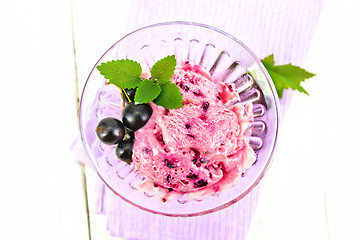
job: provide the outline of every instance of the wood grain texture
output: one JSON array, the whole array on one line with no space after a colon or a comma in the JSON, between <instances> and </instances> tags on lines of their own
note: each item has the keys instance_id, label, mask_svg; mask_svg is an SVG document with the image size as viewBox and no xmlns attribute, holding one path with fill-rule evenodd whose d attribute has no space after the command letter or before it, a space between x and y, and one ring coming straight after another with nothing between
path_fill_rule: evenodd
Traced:
<instances>
[{"instance_id":1,"label":"wood grain texture","mask_svg":"<svg viewBox=\"0 0 360 240\"><path fill-rule=\"evenodd\" d=\"M126 33L125 29L129 12L129 8L131 1L118 1L114 0L104 1L99 5L99 1L92 0L88 1L80 0L72 0L74 37L74 44L76 55L76 59L78 86L78 95L80 96L88 76L95 64L104 52L117 41L123 37ZM106 217L101 215L90 213L89 218L90 231L91 239L100 239L105 240L120 239L109 236L106 226ZM91 202L98 200L95 196L91 194L98 183L98 177L90 167L85 171L87 182L88 201L90 205L95 205Z\"/></svg>"},{"instance_id":2,"label":"wood grain texture","mask_svg":"<svg viewBox=\"0 0 360 240\"><path fill-rule=\"evenodd\" d=\"M70 1L36 1L7 1L1 9L1 67L2 71L1 88L1 100L2 112L0 121L2 126L1 149L2 172L0 176L1 189L0 220L1 224L0 239L89 239L83 180L83 167L74 161L70 150L70 146L78 131L76 111L76 94L73 50L72 45L71 7Z\"/></svg>"},{"instance_id":3,"label":"wood grain texture","mask_svg":"<svg viewBox=\"0 0 360 240\"><path fill-rule=\"evenodd\" d=\"M353 28L353 23L360 21L358 13L360 6L359 2L350 0L344 2L330 1L325 2L324 6L304 67L310 71L316 73L316 77L303 84L310 94L310 98L299 94L294 96L290 109L287 114L282 132L282 141L279 146L277 157L269 172L262 195L259 200L259 208L248 239L359 239L360 213L360 178L358 173L360 154L358 150L360 130L356 125L360 122L360 102L358 96L360 84L354 71L360 64L358 56L360 52L360 30Z\"/></svg>"},{"instance_id":4,"label":"wood grain texture","mask_svg":"<svg viewBox=\"0 0 360 240\"><path fill-rule=\"evenodd\" d=\"M306 85L309 89L314 112L313 116L316 124L315 135L318 145L319 159L324 188L328 221L328 227L330 239L360 239L360 186L359 188L360 178L359 172L360 164L359 140L360 132L358 125L360 121L360 103L359 96L360 82L357 77L360 64L360 29L353 27L355 23L359 22L360 18L358 13L360 9L360 2L353 0L349 0L345 2L329 1L324 7L324 11L319 23L319 27L314 37L307 63L307 68L313 68L318 75L318 79ZM342 16L339 19L333 16Z\"/></svg>"}]
</instances>

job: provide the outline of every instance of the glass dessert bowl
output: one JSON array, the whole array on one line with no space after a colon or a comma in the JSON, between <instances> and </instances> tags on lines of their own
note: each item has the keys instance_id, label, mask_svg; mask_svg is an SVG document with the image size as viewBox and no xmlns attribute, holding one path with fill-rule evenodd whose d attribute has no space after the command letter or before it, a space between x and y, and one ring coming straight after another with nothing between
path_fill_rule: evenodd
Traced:
<instances>
[{"instance_id":1,"label":"glass dessert bowl","mask_svg":"<svg viewBox=\"0 0 360 240\"><path fill-rule=\"evenodd\" d=\"M204 25L186 22L168 22L149 26L130 33L112 46L99 60L93 68L85 85L80 104L80 124L81 136L87 153L95 170L103 181L113 192L126 201L144 210L169 216L197 216L220 210L238 201L251 191L260 181L270 165L276 144L278 129L278 112L279 106L276 92L269 75L257 57L241 42L223 31ZM150 182L153 188L144 187L149 180L134 163L128 164L118 159L115 154L115 146L104 145L97 137L95 130L99 121L107 116L121 119L121 110L124 103L119 89L114 86L106 84L108 80L104 78L96 68L100 64L109 61L123 59L131 59L141 64L143 72L150 72L151 67L159 60L170 55L175 55L178 65L192 70L197 69L212 80L221 91L221 86L226 86L232 92L236 94L236 99L225 104L226 108L231 108L236 104L251 105L250 112L244 115L251 115L252 119L243 134L246 138L246 143L254 153L255 158L250 169L244 168L236 175L234 183L218 191L204 191L208 182L203 179L197 180L198 176L192 173L187 175L188 183L194 181L194 187L200 189L187 192L175 193L169 186L162 188L155 182ZM153 189L164 189L163 194L169 193L167 197L159 197ZM172 172L175 163L165 159L164 163ZM198 166L207 162L205 158L197 156ZM201 106L205 112L209 107L208 102ZM142 139L151 135L140 134ZM195 149L191 154L200 155ZM194 99L200 94L194 91ZM191 141L194 136L187 134ZM183 89L189 88L178 84ZM187 129L192 126L185 124ZM141 157L136 163L141 162Z\"/></svg>"}]
</instances>

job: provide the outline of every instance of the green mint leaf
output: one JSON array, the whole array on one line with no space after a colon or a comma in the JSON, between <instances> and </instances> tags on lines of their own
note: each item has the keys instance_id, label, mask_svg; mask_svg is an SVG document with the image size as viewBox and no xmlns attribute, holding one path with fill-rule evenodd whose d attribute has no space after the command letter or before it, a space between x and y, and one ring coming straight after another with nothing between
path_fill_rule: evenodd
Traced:
<instances>
[{"instance_id":1,"label":"green mint leaf","mask_svg":"<svg viewBox=\"0 0 360 240\"><path fill-rule=\"evenodd\" d=\"M166 83L160 86L162 90L158 97L153 101L158 105L162 106L166 109L174 109L182 107L183 100L179 89L176 84L175 84L171 82Z\"/></svg>"},{"instance_id":2,"label":"green mint leaf","mask_svg":"<svg viewBox=\"0 0 360 240\"><path fill-rule=\"evenodd\" d=\"M273 54L262 60L263 64L269 73L274 83L276 90L278 94L279 98L282 98L283 90L290 88L309 95L305 89L299 84L307 79L312 77L316 75L309 72L299 67L292 65L293 64L279 65L275 66L274 58Z\"/></svg>"},{"instance_id":3,"label":"green mint leaf","mask_svg":"<svg viewBox=\"0 0 360 240\"><path fill-rule=\"evenodd\" d=\"M121 88L126 88L131 89L137 87L142 82L140 77L142 73L142 69L139 63L128 59L124 59L122 60L115 60L100 64L96 67L104 77L109 80L109 82L114 84Z\"/></svg>"},{"instance_id":4,"label":"green mint leaf","mask_svg":"<svg viewBox=\"0 0 360 240\"><path fill-rule=\"evenodd\" d=\"M143 103L147 103L155 99L159 95L162 90L158 83L155 83L154 80L150 79L144 79L139 85L136 91L134 101L142 104Z\"/></svg>"},{"instance_id":5,"label":"green mint leaf","mask_svg":"<svg viewBox=\"0 0 360 240\"><path fill-rule=\"evenodd\" d=\"M160 84L163 84L170 80L173 75L175 70L176 62L175 55L170 55L156 62L152 67L150 71L152 77L156 79L157 79Z\"/></svg>"},{"instance_id":6,"label":"green mint leaf","mask_svg":"<svg viewBox=\"0 0 360 240\"><path fill-rule=\"evenodd\" d=\"M168 109L181 108L183 100L179 88L173 83L169 81L174 74L176 63L175 54L164 58L156 62L150 70L152 77L148 79L141 78L142 70L140 64L132 60L127 59L110 61L105 63L101 63L97 68L104 77L110 81L108 82L116 85L122 89L131 89L136 88L134 100L136 102L143 103L147 103L151 101Z\"/></svg>"}]
</instances>

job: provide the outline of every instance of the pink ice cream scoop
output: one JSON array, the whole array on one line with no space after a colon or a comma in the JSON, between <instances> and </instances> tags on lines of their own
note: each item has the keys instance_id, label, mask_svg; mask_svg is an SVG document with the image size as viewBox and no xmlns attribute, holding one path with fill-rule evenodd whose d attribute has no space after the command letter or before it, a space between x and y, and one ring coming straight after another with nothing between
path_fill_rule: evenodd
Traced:
<instances>
[{"instance_id":1,"label":"pink ice cream scoop","mask_svg":"<svg viewBox=\"0 0 360 240\"><path fill-rule=\"evenodd\" d=\"M221 191L228 186L233 185L243 171L249 168L256 160L255 154L244 135L246 129L253 120L251 105L244 105L240 103L227 107L226 103L232 100L236 100L237 95L229 85L225 84L218 86L212 81L210 75L198 67L184 64L175 71L172 80L178 87L183 96L183 107L176 109L167 110L162 107L152 103L153 113L151 118L143 128L136 132L133 150L133 160L138 171L149 179L142 185L149 190L159 189L163 194L195 192L200 190L210 193Z\"/></svg>"}]
</instances>

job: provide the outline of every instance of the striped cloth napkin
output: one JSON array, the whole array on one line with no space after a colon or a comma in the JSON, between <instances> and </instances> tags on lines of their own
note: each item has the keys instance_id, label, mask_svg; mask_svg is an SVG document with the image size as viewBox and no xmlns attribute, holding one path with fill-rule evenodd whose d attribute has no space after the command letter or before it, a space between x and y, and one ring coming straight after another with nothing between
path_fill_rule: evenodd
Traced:
<instances>
[{"instance_id":1,"label":"striped cloth napkin","mask_svg":"<svg viewBox=\"0 0 360 240\"><path fill-rule=\"evenodd\" d=\"M177 1L155 0L150 1L142 0L134 0L130 9L135 11L129 15L127 32L155 23L171 21L191 21L206 24L224 30L243 42L261 59L273 53L276 64L292 63L301 66L305 58L311 42L311 38L316 26L323 4L323 0L201 0L193 1L187 0ZM251 193L237 203L221 211L204 216L188 218L173 218L152 214L136 208L123 201L104 186L99 178L94 187L93 201L89 203L89 208L92 213L103 214L107 216L107 229L112 236L128 239L148 240L221 239L245 239L251 224L251 220L256 208L260 185L256 187ZM76 140L72 148L77 160L89 165L87 157L84 153L80 140ZM281 101L281 109L286 109L290 102L291 92L287 91Z\"/></svg>"}]
</instances>

